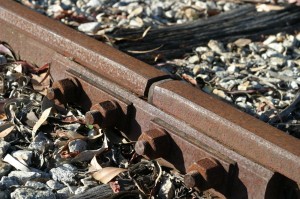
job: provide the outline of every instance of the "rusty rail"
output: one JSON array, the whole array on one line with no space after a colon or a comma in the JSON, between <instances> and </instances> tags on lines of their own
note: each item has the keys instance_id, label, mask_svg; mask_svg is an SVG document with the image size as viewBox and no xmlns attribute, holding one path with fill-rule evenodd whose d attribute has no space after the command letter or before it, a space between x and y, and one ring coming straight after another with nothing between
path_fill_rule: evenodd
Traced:
<instances>
[{"instance_id":1,"label":"rusty rail","mask_svg":"<svg viewBox=\"0 0 300 199\"><path fill-rule=\"evenodd\" d=\"M51 74L55 82L47 97L60 103L64 103L72 93L67 90L80 89L76 96L77 102L87 110L92 110L86 114L90 122L99 125L114 125L122 131L132 140L137 140L136 152L152 158L162 157L174 164L180 171L186 172L185 181L188 186L195 186L202 190L213 188L227 198L278 198L287 191L293 192L295 198L300 197L299 189L300 179L300 141L208 95L182 82L171 80L168 75L150 66L69 28L60 23L32 11L10 0L0 0L0 40L6 41L25 59L40 64L51 62ZM112 118L116 116L124 119L116 123ZM59 97L57 92L66 96Z\"/></svg>"}]
</instances>

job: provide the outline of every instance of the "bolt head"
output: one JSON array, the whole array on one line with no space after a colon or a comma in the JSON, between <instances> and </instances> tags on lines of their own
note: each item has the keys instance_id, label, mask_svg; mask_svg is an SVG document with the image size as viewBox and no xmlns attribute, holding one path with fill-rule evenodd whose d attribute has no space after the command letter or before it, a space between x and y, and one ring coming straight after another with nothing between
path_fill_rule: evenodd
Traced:
<instances>
[{"instance_id":1,"label":"bolt head","mask_svg":"<svg viewBox=\"0 0 300 199\"><path fill-rule=\"evenodd\" d=\"M142 140L140 140L136 142L135 147L135 152L139 155L144 155L149 154L151 150L151 146L150 146L149 142Z\"/></svg>"},{"instance_id":2,"label":"bolt head","mask_svg":"<svg viewBox=\"0 0 300 199\"><path fill-rule=\"evenodd\" d=\"M94 122L94 124L98 124L100 127L105 128L113 126L117 124L120 113L119 106L118 108L117 102L113 101L105 101L98 104L95 104L91 109L99 112L101 116L101 120L99 120L99 119Z\"/></svg>"},{"instance_id":3,"label":"bolt head","mask_svg":"<svg viewBox=\"0 0 300 199\"><path fill-rule=\"evenodd\" d=\"M100 112L96 110L94 110L86 112L85 116L86 124L90 124L91 125L99 123L101 123L102 119L102 116Z\"/></svg>"},{"instance_id":4,"label":"bolt head","mask_svg":"<svg viewBox=\"0 0 300 199\"><path fill-rule=\"evenodd\" d=\"M221 165L218 164L217 161L211 158L204 158L196 162L189 167L188 171L196 171L201 175L207 186L208 187L213 187L218 185L222 183L224 175L224 170Z\"/></svg>"},{"instance_id":5,"label":"bolt head","mask_svg":"<svg viewBox=\"0 0 300 199\"><path fill-rule=\"evenodd\" d=\"M144 150L143 154L142 152L140 153L144 155L144 156L150 159L156 159L154 158L164 157L168 155L170 149L169 147L167 148L164 146L168 146L170 142L169 137L165 130L161 129L152 129L142 133L138 139L137 146L137 147L143 142L147 143L147 150Z\"/></svg>"},{"instance_id":6,"label":"bolt head","mask_svg":"<svg viewBox=\"0 0 300 199\"><path fill-rule=\"evenodd\" d=\"M192 171L188 173L184 176L184 181L185 185L189 188L198 187L203 183L203 179L201 175L198 171Z\"/></svg>"},{"instance_id":7,"label":"bolt head","mask_svg":"<svg viewBox=\"0 0 300 199\"><path fill-rule=\"evenodd\" d=\"M48 87L46 96L49 100L53 100L58 98L59 96L60 98L60 90L57 88L49 88Z\"/></svg>"}]
</instances>

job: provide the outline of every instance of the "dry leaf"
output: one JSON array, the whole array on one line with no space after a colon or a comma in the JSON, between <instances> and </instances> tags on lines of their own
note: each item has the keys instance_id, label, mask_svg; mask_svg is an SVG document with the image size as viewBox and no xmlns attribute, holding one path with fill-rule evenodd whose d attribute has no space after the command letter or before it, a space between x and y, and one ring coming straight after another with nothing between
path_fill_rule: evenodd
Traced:
<instances>
[{"instance_id":1,"label":"dry leaf","mask_svg":"<svg viewBox=\"0 0 300 199\"><path fill-rule=\"evenodd\" d=\"M252 42L250 39L241 38L237 40L233 43L239 47L244 47L248 45Z\"/></svg>"},{"instance_id":2,"label":"dry leaf","mask_svg":"<svg viewBox=\"0 0 300 199\"><path fill-rule=\"evenodd\" d=\"M179 172L175 167L173 164L162 158L158 158L156 159L155 159L161 167L162 166L163 166L171 169L177 172Z\"/></svg>"},{"instance_id":3,"label":"dry leaf","mask_svg":"<svg viewBox=\"0 0 300 199\"><path fill-rule=\"evenodd\" d=\"M37 75L38 74L31 74L31 82L33 87L35 91L37 91L42 94L45 95L46 95L46 89L49 88L50 84L50 78L48 70L47 72Z\"/></svg>"},{"instance_id":4,"label":"dry leaf","mask_svg":"<svg viewBox=\"0 0 300 199\"><path fill-rule=\"evenodd\" d=\"M70 140L77 139L85 139L86 137L78 133L73 131L65 130L58 129L57 131L56 129L56 135L59 137L66 137Z\"/></svg>"},{"instance_id":5,"label":"dry leaf","mask_svg":"<svg viewBox=\"0 0 300 199\"><path fill-rule=\"evenodd\" d=\"M91 160L90 164L91 166L89 168L89 172L93 172L98 171L102 169L101 165L98 163L96 156L93 156L95 157Z\"/></svg>"},{"instance_id":6,"label":"dry leaf","mask_svg":"<svg viewBox=\"0 0 300 199\"><path fill-rule=\"evenodd\" d=\"M106 137L104 137L104 140L101 148L96 150L86 150L80 153L75 157L71 160L71 162L75 162L90 161L93 157L98 155L104 152L108 147L108 145Z\"/></svg>"},{"instance_id":7,"label":"dry leaf","mask_svg":"<svg viewBox=\"0 0 300 199\"><path fill-rule=\"evenodd\" d=\"M93 178L101 182L102 183L107 184L109 182L118 175L122 172L127 171L127 169L112 167L106 167L102 169L101 170L96 172L93 174L92 175Z\"/></svg>"},{"instance_id":8,"label":"dry leaf","mask_svg":"<svg viewBox=\"0 0 300 199\"><path fill-rule=\"evenodd\" d=\"M186 74L182 74L182 78L188 82L195 86L197 85L197 81L192 77Z\"/></svg>"},{"instance_id":9,"label":"dry leaf","mask_svg":"<svg viewBox=\"0 0 300 199\"><path fill-rule=\"evenodd\" d=\"M52 107L51 107L47 109L42 113L42 114L40 118L34 126L32 132L32 137L34 137L37 131L47 119L49 116L52 110Z\"/></svg>"},{"instance_id":10,"label":"dry leaf","mask_svg":"<svg viewBox=\"0 0 300 199\"><path fill-rule=\"evenodd\" d=\"M135 54L143 54L155 51L163 47L163 44L158 47L150 50L140 51L131 50L127 50L127 52Z\"/></svg>"},{"instance_id":11,"label":"dry leaf","mask_svg":"<svg viewBox=\"0 0 300 199\"><path fill-rule=\"evenodd\" d=\"M9 125L6 129L2 130L0 134L0 138L4 138L5 137L11 133L15 127L15 126L9 123ZM2 124L1 128L3 126Z\"/></svg>"}]
</instances>

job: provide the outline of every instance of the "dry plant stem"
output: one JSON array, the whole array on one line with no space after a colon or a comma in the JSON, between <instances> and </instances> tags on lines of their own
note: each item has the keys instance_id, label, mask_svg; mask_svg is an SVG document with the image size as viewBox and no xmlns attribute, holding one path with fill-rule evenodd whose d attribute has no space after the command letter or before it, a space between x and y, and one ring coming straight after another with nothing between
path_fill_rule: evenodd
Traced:
<instances>
[{"instance_id":1,"label":"dry plant stem","mask_svg":"<svg viewBox=\"0 0 300 199\"><path fill-rule=\"evenodd\" d=\"M257 13L254 6L245 6L238 9L203 20L197 20L193 22L164 28L150 30L142 40L138 41L115 41L120 50L127 52L131 50L142 51L152 49L160 45L164 45L163 47L153 52L145 54L132 54L136 57L145 61L152 61L155 56L160 54L163 57L167 59L175 58L182 55L187 52L191 52L195 47L206 44L210 39L217 39L225 42L235 40L239 38L245 38L260 39L262 35L266 35L282 31L299 30L300 14L300 7L295 6L291 6L283 10L277 11L273 11L266 13ZM109 36L113 38L139 37L144 32L141 30L136 31L130 30L128 32L119 30L121 31Z\"/></svg>"},{"instance_id":2,"label":"dry plant stem","mask_svg":"<svg viewBox=\"0 0 300 199\"><path fill-rule=\"evenodd\" d=\"M283 120L297 108L300 102L300 93L298 92L296 96L297 96L293 102L286 108L282 111L276 116L271 119L270 119L268 123L272 124L277 122L281 120L281 121Z\"/></svg>"}]
</instances>

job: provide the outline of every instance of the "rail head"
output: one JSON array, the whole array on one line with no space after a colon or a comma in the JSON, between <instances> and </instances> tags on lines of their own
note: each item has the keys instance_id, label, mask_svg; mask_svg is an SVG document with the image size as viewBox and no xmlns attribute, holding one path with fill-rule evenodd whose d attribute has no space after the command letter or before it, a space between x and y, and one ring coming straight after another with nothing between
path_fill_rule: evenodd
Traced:
<instances>
[{"instance_id":1,"label":"rail head","mask_svg":"<svg viewBox=\"0 0 300 199\"><path fill-rule=\"evenodd\" d=\"M280 173L300 184L300 176L294 174L300 171L300 140L289 135L251 116L212 96L198 90L185 83L176 81L169 81L155 86L151 92L150 100L152 104L164 111L184 121L198 129L201 132L218 141L228 147L264 166Z\"/></svg>"}]
</instances>

